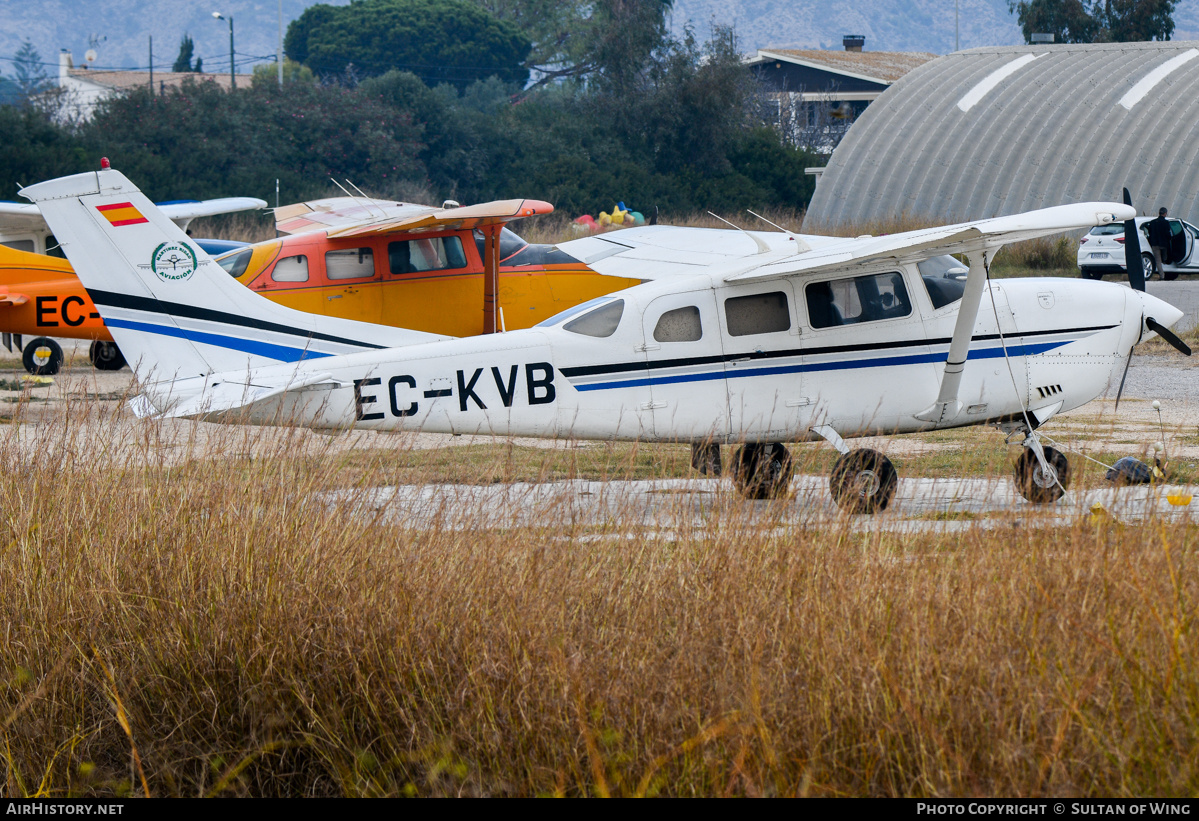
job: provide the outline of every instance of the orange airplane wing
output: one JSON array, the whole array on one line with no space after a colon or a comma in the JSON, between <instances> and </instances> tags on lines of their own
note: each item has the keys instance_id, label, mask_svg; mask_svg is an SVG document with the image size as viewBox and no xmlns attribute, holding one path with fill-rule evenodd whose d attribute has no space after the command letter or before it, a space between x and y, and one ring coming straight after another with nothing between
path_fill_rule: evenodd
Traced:
<instances>
[{"instance_id":1,"label":"orange airplane wing","mask_svg":"<svg viewBox=\"0 0 1199 821\"><path fill-rule=\"evenodd\" d=\"M292 234L323 229L331 239L364 236L376 236L409 231L449 230L499 224L520 218L551 213L554 207L546 202L528 199L503 200L451 208L438 208L394 202L369 201L350 198L334 198L275 208L277 231Z\"/></svg>"}]
</instances>

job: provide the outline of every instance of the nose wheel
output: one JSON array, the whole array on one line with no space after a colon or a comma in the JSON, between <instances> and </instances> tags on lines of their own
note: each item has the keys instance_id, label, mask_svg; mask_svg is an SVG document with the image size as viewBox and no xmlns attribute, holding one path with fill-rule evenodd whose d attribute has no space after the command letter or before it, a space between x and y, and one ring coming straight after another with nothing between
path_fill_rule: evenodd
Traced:
<instances>
[{"instance_id":1,"label":"nose wheel","mask_svg":"<svg viewBox=\"0 0 1199 821\"><path fill-rule=\"evenodd\" d=\"M830 476L830 490L834 499L840 507L848 512L857 514L881 512L886 509L894 498L897 488L897 473L891 461L880 452L869 449L855 449L843 454L837 461Z\"/></svg>"},{"instance_id":2,"label":"nose wheel","mask_svg":"<svg viewBox=\"0 0 1199 821\"><path fill-rule=\"evenodd\" d=\"M1049 504L1062 497L1069 485L1070 477L1069 462L1063 454L1052 447L1042 446L1045 461L1043 465L1032 447L1025 447L1015 465L1015 477L1018 490L1025 499L1035 504Z\"/></svg>"},{"instance_id":3,"label":"nose wheel","mask_svg":"<svg viewBox=\"0 0 1199 821\"><path fill-rule=\"evenodd\" d=\"M759 500L777 498L784 495L791 481L793 466L789 451L781 443L749 443L738 450L734 458L733 471L734 486L745 498Z\"/></svg>"}]
</instances>

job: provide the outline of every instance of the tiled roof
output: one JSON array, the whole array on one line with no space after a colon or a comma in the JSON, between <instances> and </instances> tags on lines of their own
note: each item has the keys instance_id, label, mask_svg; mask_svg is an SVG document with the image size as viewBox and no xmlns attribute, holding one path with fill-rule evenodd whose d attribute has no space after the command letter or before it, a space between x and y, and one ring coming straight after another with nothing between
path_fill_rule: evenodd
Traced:
<instances>
[{"instance_id":1,"label":"tiled roof","mask_svg":"<svg viewBox=\"0 0 1199 821\"><path fill-rule=\"evenodd\" d=\"M937 58L936 54L920 52L891 52L871 51L853 52L842 50L805 50L768 48L759 50L757 59L763 62L776 57L817 65L836 71L874 78L886 82L894 82L907 73L925 63Z\"/></svg>"},{"instance_id":2,"label":"tiled roof","mask_svg":"<svg viewBox=\"0 0 1199 821\"><path fill-rule=\"evenodd\" d=\"M69 69L70 78L97 84L122 91L149 84L151 74L147 71L126 71L83 69ZM156 88L160 88L160 82L170 86L180 86L188 78L198 82L215 82L223 89L228 89L230 85L230 75L226 73L153 72L153 81ZM242 81L243 87L249 87L250 75L237 75Z\"/></svg>"}]
</instances>

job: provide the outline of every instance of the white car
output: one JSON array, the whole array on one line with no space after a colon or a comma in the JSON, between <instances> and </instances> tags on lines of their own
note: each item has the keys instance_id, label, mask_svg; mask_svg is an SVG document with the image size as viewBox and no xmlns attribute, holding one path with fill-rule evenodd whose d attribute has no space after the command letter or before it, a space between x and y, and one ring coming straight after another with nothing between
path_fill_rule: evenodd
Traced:
<instances>
[{"instance_id":1,"label":"white car","mask_svg":"<svg viewBox=\"0 0 1199 821\"><path fill-rule=\"evenodd\" d=\"M1123 223L1094 226L1080 241L1077 260L1082 277L1097 280L1107 274L1126 275ZM1160 277L1169 280L1176 279L1180 273L1199 273L1199 253L1194 252L1196 241L1199 237L1199 229L1184 220L1170 218L1172 237L1169 260L1163 258L1163 270ZM1140 230L1141 260L1146 280L1157 277L1153 255L1148 238L1147 226L1153 217L1136 217L1137 226Z\"/></svg>"}]
</instances>

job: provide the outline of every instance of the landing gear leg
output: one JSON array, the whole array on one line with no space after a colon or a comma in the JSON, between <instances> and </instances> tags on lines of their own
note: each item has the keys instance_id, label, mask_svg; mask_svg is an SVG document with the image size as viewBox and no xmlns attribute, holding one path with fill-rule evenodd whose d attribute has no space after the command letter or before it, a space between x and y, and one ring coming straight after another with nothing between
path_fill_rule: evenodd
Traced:
<instances>
[{"instance_id":1,"label":"landing gear leg","mask_svg":"<svg viewBox=\"0 0 1199 821\"><path fill-rule=\"evenodd\" d=\"M1058 500L1063 496L1070 483L1070 466L1065 456L1054 448L1042 445L1035 433L1030 433L1024 441L1024 449L1015 464L1015 477L1018 490L1025 499L1035 504L1047 504Z\"/></svg>"},{"instance_id":2,"label":"landing gear leg","mask_svg":"<svg viewBox=\"0 0 1199 821\"><path fill-rule=\"evenodd\" d=\"M789 451L780 443L749 443L738 450L734 458L733 475L735 487L745 498L761 500L780 497L785 494L790 483L793 467Z\"/></svg>"},{"instance_id":3,"label":"landing gear leg","mask_svg":"<svg viewBox=\"0 0 1199 821\"><path fill-rule=\"evenodd\" d=\"M691 444L691 466L702 474L718 477L722 475L722 464L721 453L719 444L708 442Z\"/></svg>"}]
</instances>

